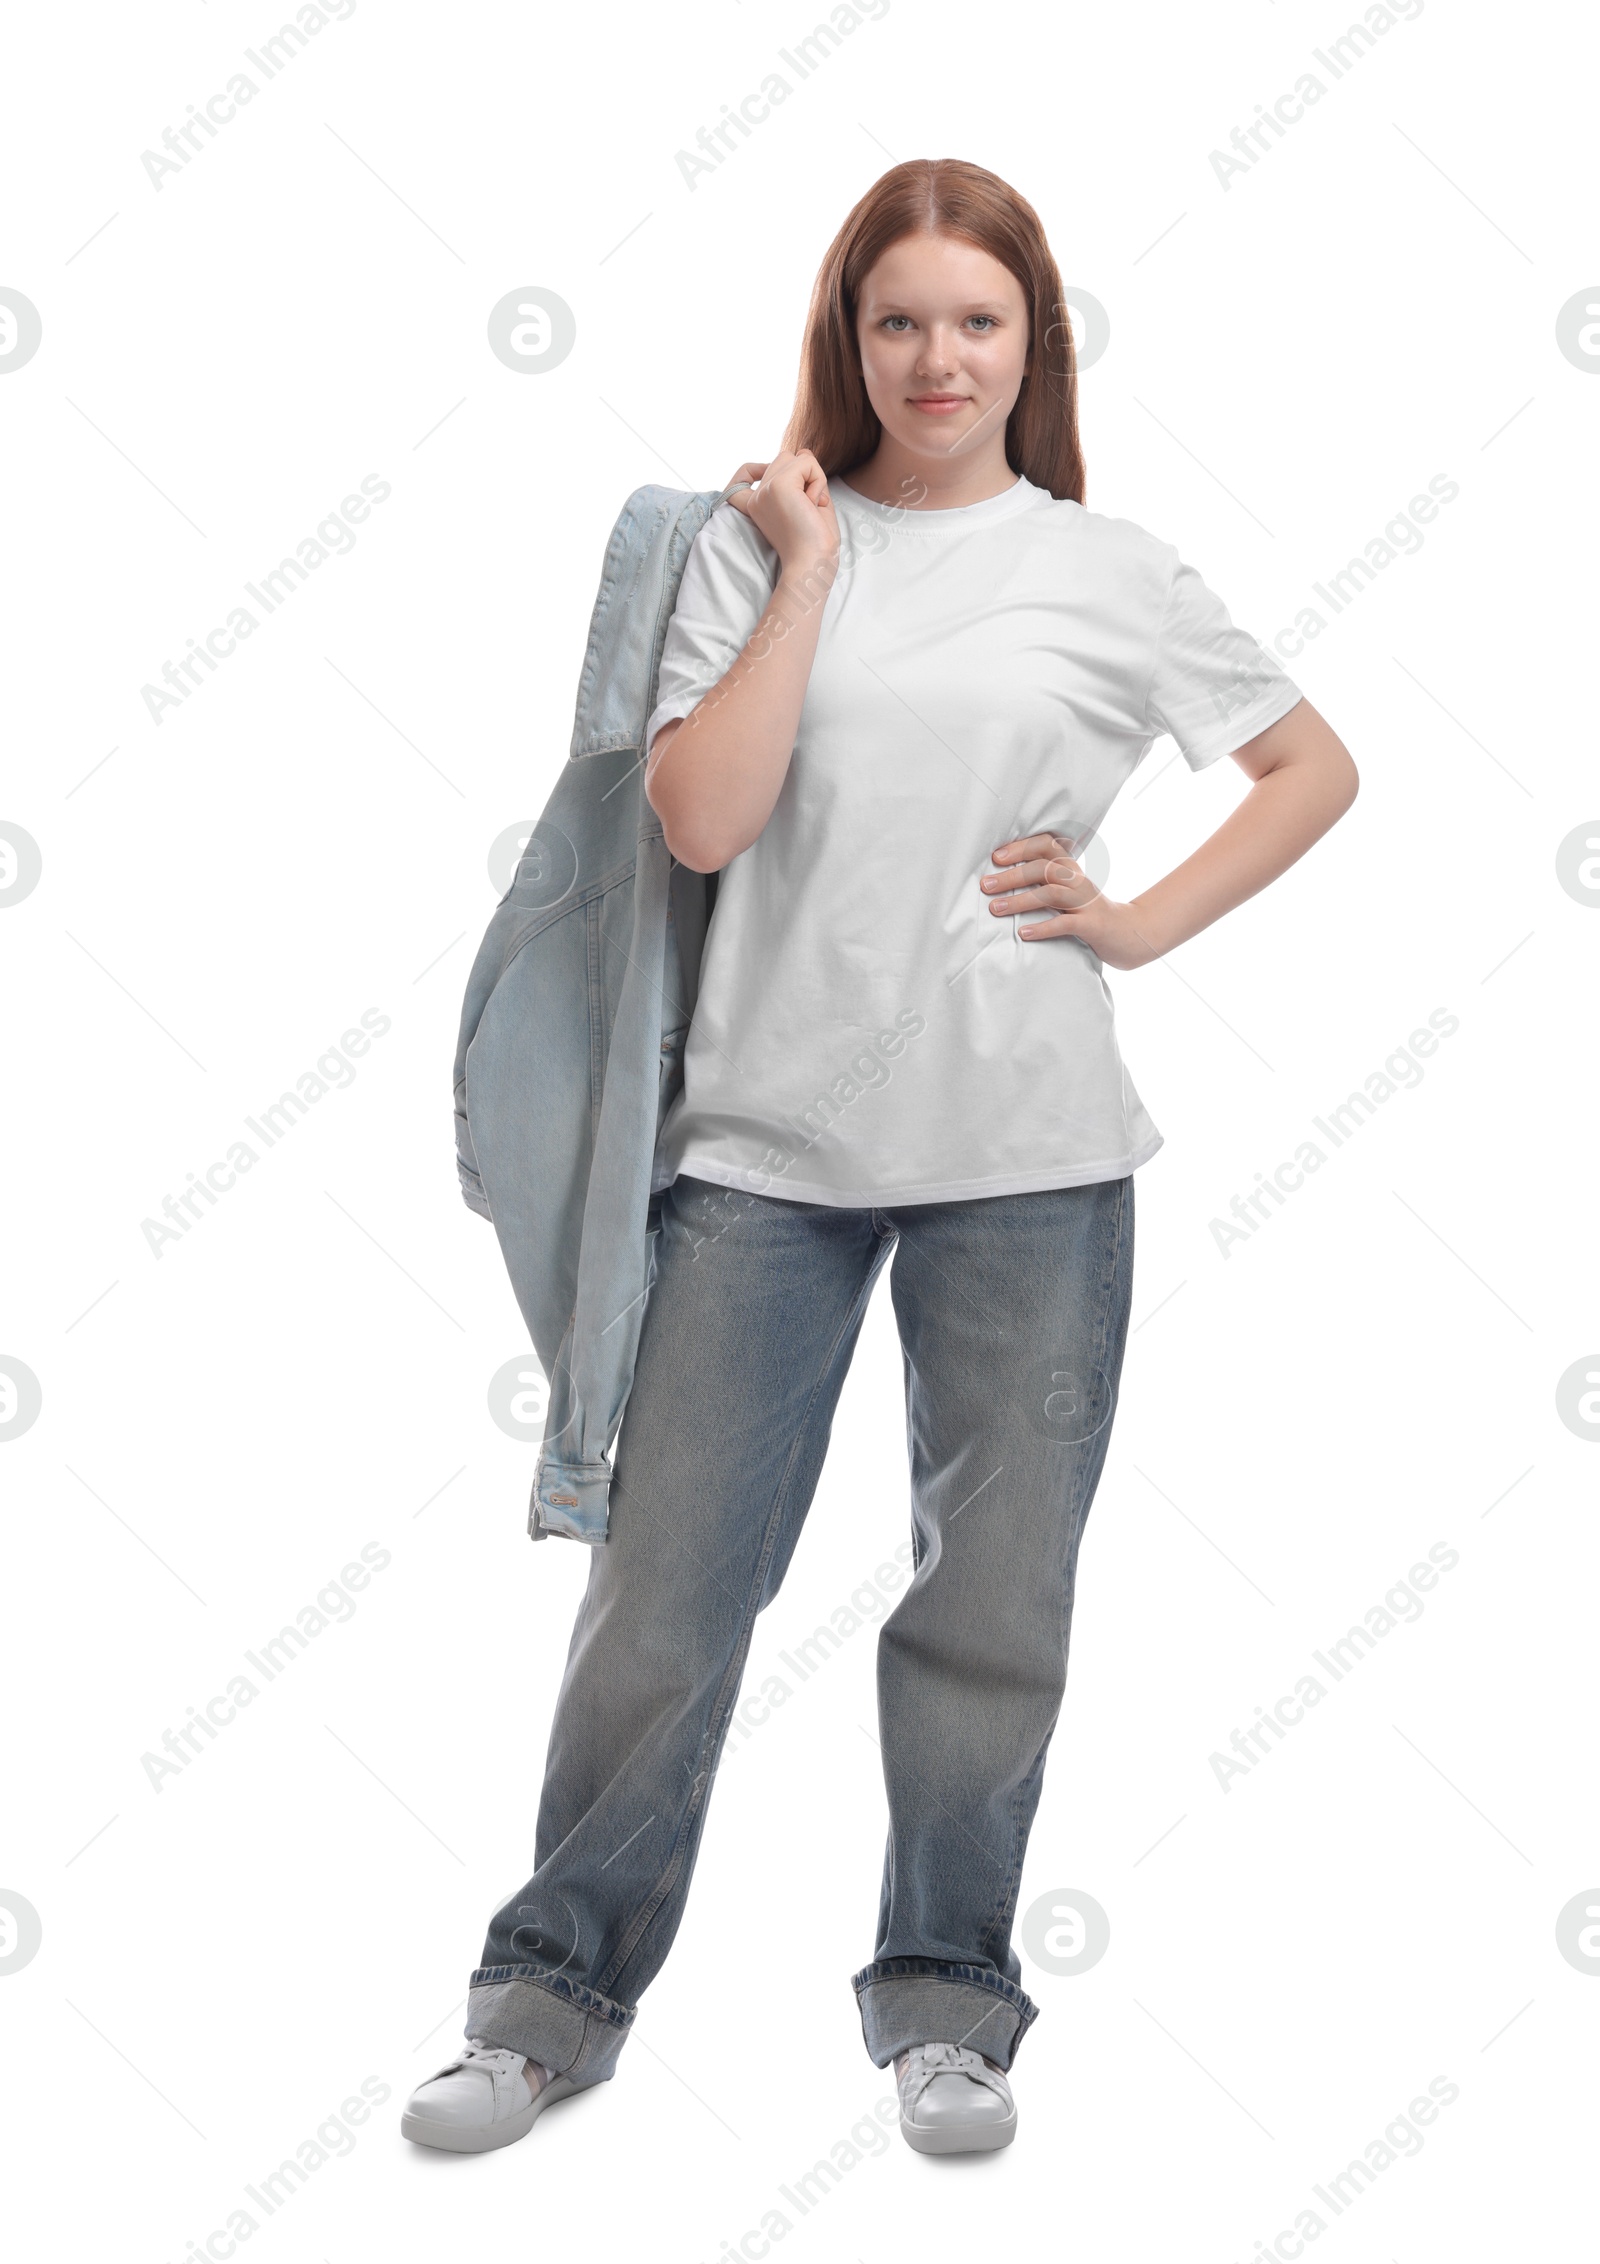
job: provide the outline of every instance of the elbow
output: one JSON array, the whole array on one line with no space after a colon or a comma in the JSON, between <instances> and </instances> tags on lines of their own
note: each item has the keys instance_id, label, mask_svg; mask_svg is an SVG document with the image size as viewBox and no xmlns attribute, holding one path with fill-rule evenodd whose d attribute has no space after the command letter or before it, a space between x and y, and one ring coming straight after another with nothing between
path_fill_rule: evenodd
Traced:
<instances>
[{"instance_id":1,"label":"elbow","mask_svg":"<svg viewBox=\"0 0 1600 2264\"><path fill-rule=\"evenodd\" d=\"M687 832L664 821L663 830L667 849L676 862L703 874L720 871L736 852L723 846L691 828Z\"/></svg>"},{"instance_id":2,"label":"elbow","mask_svg":"<svg viewBox=\"0 0 1600 2264\"><path fill-rule=\"evenodd\" d=\"M707 874L721 870L744 844L727 842L713 825L672 807L670 796L666 808L657 801L647 780L646 796L661 819L666 847L675 861L693 870Z\"/></svg>"},{"instance_id":3,"label":"elbow","mask_svg":"<svg viewBox=\"0 0 1600 2264\"><path fill-rule=\"evenodd\" d=\"M666 848L677 862L702 873L718 872L743 843L729 845L720 837L718 829L692 807L692 799L673 790L682 780L666 772L661 759L680 726L674 721L659 732L647 764L644 782L645 799L661 820ZM688 799L690 807L681 806Z\"/></svg>"},{"instance_id":4,"label":"elbow","mask_svg":"<svg viewBox=\"0 0 1600 2264\"><path fill-rule=\"evenodd\" d=\"M1356 799L1360 782L1357 767L1346 745L1321 717L1314 717L1315 736L1302 750L1309 759L1306 782L1318 804L1325 813L1325 826L1331 826L1346 814Z\"/></svg>"},{"instance_id":5,"label":"elbow","mask_svg":"<svg viewBox=\"0 0 1600 2264\"><path fill-rule=\"evenodd\" d=\"M1357 767L1348 752L1341 744L1340 753L1342 758L1336 783L1337 817L1343 817L1353 804L1359 791L1360 782Z\"/></svg>"}]
</instances>

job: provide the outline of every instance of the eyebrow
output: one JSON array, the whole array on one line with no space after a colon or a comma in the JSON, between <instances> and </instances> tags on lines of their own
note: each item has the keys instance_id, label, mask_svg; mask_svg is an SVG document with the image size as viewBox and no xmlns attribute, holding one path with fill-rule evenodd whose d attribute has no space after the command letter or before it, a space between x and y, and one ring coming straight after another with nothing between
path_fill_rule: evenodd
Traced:
<instances>
[{"instance_id":1,"label":"eyebrow","mask_svg":"<svg viewBox=\"0 0 1600 2264\"><path fill-rule=\"evenodd\" d=\"M1000 313L1005 311L1003 303L997 299L958 303L963 313L983 312L988 313ZM905 303L892 298L874 299L868 298L864 304L878 308L885 312L914 313L913 309Z\"/></svg>"}]
</instances>

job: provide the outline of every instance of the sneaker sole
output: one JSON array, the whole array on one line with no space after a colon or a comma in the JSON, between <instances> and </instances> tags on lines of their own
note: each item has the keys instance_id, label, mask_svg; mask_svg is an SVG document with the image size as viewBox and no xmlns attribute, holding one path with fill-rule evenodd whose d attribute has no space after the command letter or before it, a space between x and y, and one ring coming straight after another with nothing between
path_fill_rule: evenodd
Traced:
<instances>
[{"instance_id":1,"label":"sneaker sole","mask_svg":"<svg viewBox=\"0 0 1600 2264\"><path fill-rule=\"evenodd\" d=\"M505 2121L484 2126L449 2124L431 2120L408 2110L401 2117L401 2136L416 2143L454 2152L470 2153L495 2149L523 2138L546 2106L588 2087L565 2076L555 2076L530 2100L526 2108Z\"/></svg>"},{"instance_id":2,"label":"sneaker sole","mask_svg":"<svg viewBox=\"0 0 1600 2264\"><path fill-rule=\"evenodd\" d=\"M938 2155L995 2150L1009 2145L1016 2135L1017 2117L1014 2109L1005 2120L931 2127L919 2126L901 2117L900 2129L908 2144L919 2153Z\"/></svg>"}]
</instances>

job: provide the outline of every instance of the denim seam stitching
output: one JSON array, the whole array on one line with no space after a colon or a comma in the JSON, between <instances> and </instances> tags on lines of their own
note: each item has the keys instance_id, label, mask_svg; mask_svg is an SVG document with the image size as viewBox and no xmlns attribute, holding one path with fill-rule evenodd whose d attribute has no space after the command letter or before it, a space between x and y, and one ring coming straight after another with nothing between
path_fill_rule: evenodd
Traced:
<instances>
[{"instance_id":1,"label":"denim seam stitching","mask_svg":"<svg viewBox=\"0 0 1600 2264\"><path fill-rule=\"evenodd\" d=\"M636 858L630 855L625 862L591 884L570 903L563 900L534 914L526 928L515 934L506 947L496 982L527 947L565 919L588 911L592 905L633 882L636 876ZM500 900L502 909L509 900L509 896Z\"/></svg>"},{"instance_id":2,"label":"denim seam stitching","mask_svg":"<svg viewBox=\"0 0 1600 2264\"><path fill-rule=\"evenodd\" d=\"M874 1986L906 1980L939 1980L951 1986L973 1988L1004 2002L1026 2020L1032 2003L1020 1986L1001 1974L988 1971L971 1961L940 1960L931 1958L900 1958L874 1961L852 1978L852 1986L859 1993ZM876 1970L881 1965L893 1966L909 1963L927 1969L909 1973Z\"/></svg>"},{"instance_id":3,"label":"denim seam stitching","mask_svg":"<svg viewBox=\"0 0 1600 2264\"><path fill-rule=\"evenodd\" d=\"M584 1984L567 1982L564 1976L544 1970L520 1970L524 1960L505 1964L478 1969L469 1980L469 1988L506 1986L510 1983L536 1988L567 2005L586 2019L602 2020L608 2028L625 2029L632 2026L637 2009L624 2007ZM598 1999L592 2004L583 1999Z\"/></svg>"},{"instance_id":4,"label":"denim seam stitching","mask_svg":"<svg viewBox=\"0 0 1600 2264\"><path fill-rule=\"evenodd\" d=\"M1010 1806L1011 1851L1002 1887L993 1910L979 1937L980 1948L998 1970L1000 1962L995 1945L1008 1938L1018 1895L1025 1853L1026 1836L1020 1817L1028 1785L1041 1770L1050 1735L1048 1730L1041 1751L1014 1791Z\"/></svg>"},{"instance_id":5,"label":"denim seam stitching","mask_svg":"<svg viewBox=\"0 0 1600 2264\"><path fill-rule=\"evenodd\" d=\"M1061 1589L1058 1618L1058 1641L1064 1660L1068 1651L1077 1544L1084 1520L1083 1500L1092 1483L1096 1485L1110 1441L1107 1435L1097 1457L1091 1442L1090 1453L1079 1458L1069 1505L1066 1546L1067 1557ZM1056 1723L1053 1719L1035 1763L1013 1793L1010 1815L1012 1842L1004 1892L979 1939L998 1967L993 1947L1003 1934L1008 1937L1019 1891L1025 1848L1019 1852L1020 1814L1028 1783L1043 1766ZM1118 1181L1116 1221L1111 1246L1103 1267L1096 1323L1096 1355L1103 1374L1109 1338L1109 1314L1116 1292L1124 1239L1128 1178ZM1102 1428L1108 1435L1114 1408Z\"/></svg>"},{"instance_id":6,"label":"denim seam stitching","mask_svg":"<svg viewBox=\"0 0 1600 2264\"><path fill-rule=\"evenodd\" d=\"M1076 1549L1086 1517L1083 1498L1089 1486L1091 1469L1096 1487L1109 1447L1109 1435L1120 1390L1107 1379L1113 1400L1102 1429L1104 1436L1097 1459L1093 1452L1082 1460L1076 1476L1068 1533L1071 1558L1062 1591L1062 1620L1060 1636L1064 1652L1069 1642L1068 1618L1075 1579ZM1101 1374L1106 1374L1104 1363L1108 1349L1110 1310L1116 1295L1125 1238L1126 1213L1131 1176L1119 1180L1116 1222L1111 1249L1104 1267L1096 1323L1096 1354Z\"/></svg>"},{"instance_id":7,"label":"denim seam stitching","mask_svg":"<svg viewBox=\"0 0 1600 2264\"><path fill-rule=\"evenodd\" d=\"M598 1134L606 1072L606 1046L602 1028L604 1017L599 905L597 897L587 906L586 947L590 1066L590 1093L591 1113L590 1136L591 1159Z\"/></svg>"}]
</instances>

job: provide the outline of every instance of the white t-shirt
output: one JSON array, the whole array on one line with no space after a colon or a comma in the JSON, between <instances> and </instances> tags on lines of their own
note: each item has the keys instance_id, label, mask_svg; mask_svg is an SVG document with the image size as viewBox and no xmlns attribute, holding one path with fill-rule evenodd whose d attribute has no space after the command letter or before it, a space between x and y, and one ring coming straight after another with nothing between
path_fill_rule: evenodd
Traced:
<instances>
[{"instance_id":1,"label":"white t-shirt","mask_svg":"<svg viewBox=\"0 0 1600 2264\"><path fill-rule=\"evenodd\" d=\"M1168 731L1195 770L1240 746L1287 712L1303 695L1173 549L1124 519L1101 516L1021 479L999 495L961 508L910 511L874 503L832 478L842 544L787 775L763 832L721 872L684 1059L684 1084L661 1130L653 1186L687 1173L721 1185L821 1204L863 1207L984 1197L1118 1178L1145 1162L1162 1143L1121 1062L1101 959L1072 937L1022 941L1015 930L1040 914L996 917L978 884L1000 843L1043 830L1086 844L1155 737ZM736 658L771 598L778 556L748 518L722 504L693 542L665 642L647 744L667 721L687 715Z\"/></svg>"}]
</instances>

